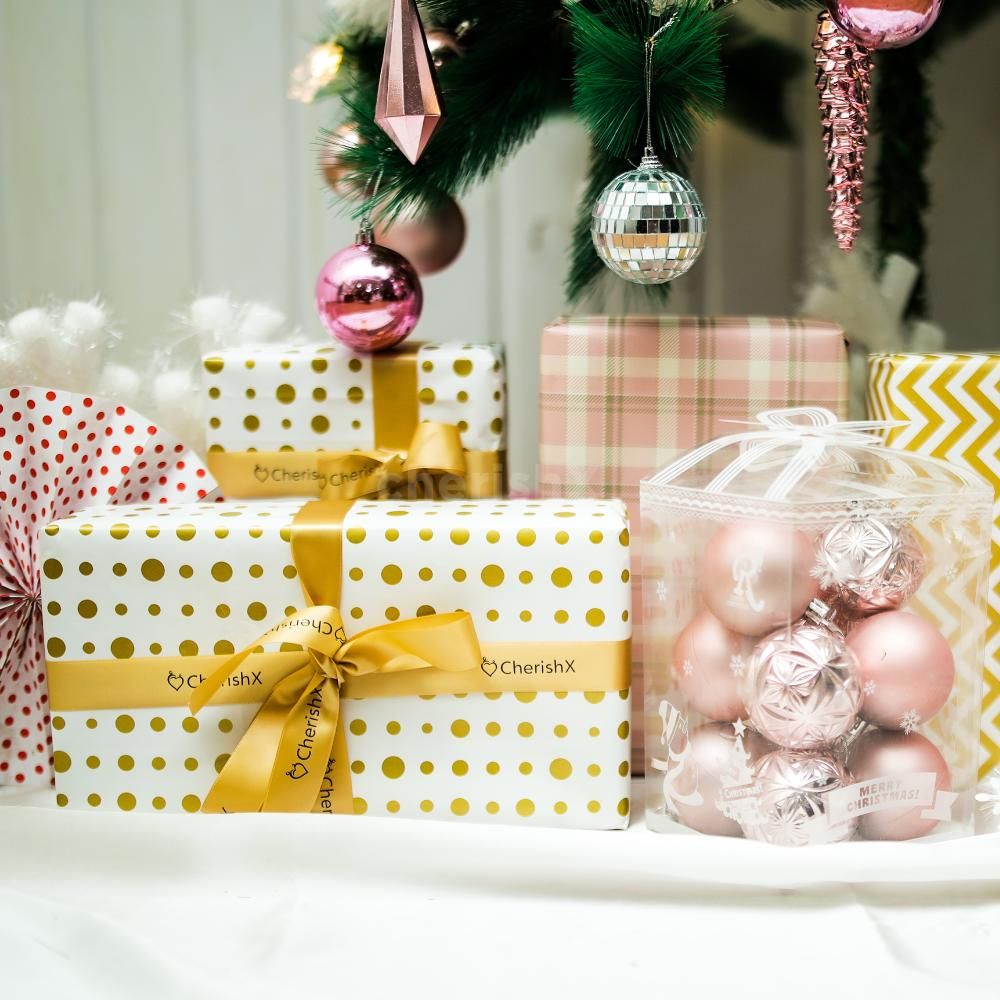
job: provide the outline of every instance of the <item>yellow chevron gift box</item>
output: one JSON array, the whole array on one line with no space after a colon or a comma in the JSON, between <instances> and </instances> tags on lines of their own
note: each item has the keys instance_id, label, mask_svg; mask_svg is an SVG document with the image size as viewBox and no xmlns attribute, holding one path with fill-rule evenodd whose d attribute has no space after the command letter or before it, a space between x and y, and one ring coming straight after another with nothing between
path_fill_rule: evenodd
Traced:
<instances>
[{"instance_id":1,"label":"yellow chevron gift box","mask_svg":"<svg viewBox=\"0 0 1000 1000\"><path fill-rule=\"evenodd\" d=\"M282 501L92 509L50 524L42 534L43 593L59 805L93 810L204 811L312 811L604 829L624 828L628 820L630 584L627 516L616 501Z\"/></svg>"},{"instance_id":2,"label":"yellow chevron gift box","mask_svg":"<svg viewBox=\"0 0 1000 1000\"><path fill-rule=\"evenodd\" d=\"M647 826L656 831L692 830L786 846L805 846L861 839L908 841L971 834L975 809L992 491L977 475L938 459L884 447L880 422L839 423L830 410L806 408L763 412L756 420L688 452L641 484L643 581L646 663Z\"/></svg>"},{"instance_id":3,"label":"yellow chevron gift box","mask_svg":"<svg viewBox=\"0 0 1000 1000\"><path fill-rule=\"evenodd\" d=\"M1000 493L1000 354L940 354L918 355L875 354L869 357L868 411L872 419L899 422L884 432L886 443L894 448L942 459L978 474ZM989 587L989 617L986 646L980 770L982 777L1000 766L1000 511L992 529L992 563ZM950 595L941 595L939 613L946 614L951 602Z\"/></svg>"},{"instance_id":4,"label":"yellow chevron gift box","mask_svg":"<svg viewBox=\"0 0 1000 1000\"><path fill-rule=\"evenodd\" d=\"M456 428L463 448L459 472L465 481L461 495L480 499L505 493L505 370L502 346L487 344L405 342L396 349L375 354L356 354L337 342L328 341L300 346L253 345L207 355L202 359L208 465L227 498L319 497L330 473L320 468L320 458L335 453L386 451L406 458L418 424L427 421Z\"/></svg>"}]
</instances>

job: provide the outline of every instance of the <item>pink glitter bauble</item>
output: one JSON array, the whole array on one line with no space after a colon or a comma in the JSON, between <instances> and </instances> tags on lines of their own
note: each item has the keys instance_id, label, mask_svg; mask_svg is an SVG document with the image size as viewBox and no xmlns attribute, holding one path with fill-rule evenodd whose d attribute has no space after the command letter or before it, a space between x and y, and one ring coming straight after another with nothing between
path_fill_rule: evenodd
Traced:
<instances>
[{"instance_id":1,"label":"pink glitter bauble","mask_svg":"<svg viewBox=\"0 0 1000 1000\"><path fill-rule=\"evenodd\" d=\"M685 800L675 802L674 806L678 819L689 828L708 835L740 837L742 833L739 823L723 814L718 805L722 789L721 775L732 769L737 749L736 736L733 726L727 723L708 723L692 731L689 738L690 762ZM754 731L746 730L743 736L743 745L751 765L774 747ZM701 797L701 803L692 803L689 799Z\"/></svg>"},{"instance_id":2,"label":"pink glitter bauble","mask_svg":"<svg viewBox=\"0 0 1000 1000\"><path fill-rule=\"evenodd\" d=\"M781 846L806 846L848 841L855 833L857 822L853 819L831 824L828 815L828 793L852 784L851 775L837 759L830 754L782 749L768 754L759 760L753 769L753 779L756 789L757 822L745 822L742 827L747 838Z\"/></svg>"},{"instance_id":3,"label":"pink glitter bauble","mask_svg":"<svg viewBox=\"0 0 1000 1000\"><path fill-rule=\"evenodd\" d=\"M882 49L903 47L921 38L935 23L941 10L942 0L826 0L830 13L841 29L869 48Z\"/></svg>"},{"instance_id":4,"label":"pink glitter bauble","mask_svg":"<svg viewBox=\"0 0 1000 1000\"><path fill-rule=\"evenodd\" d=\"M949 769L941 753L930 740L917 733L884 732L874 731L862 737L851 752L849 765L857 783L874 782L881 778L905 778L928 773L935 774L935 791L949 791L952 784ZM861 817L861 832L866 838L876 840L907 840L928 835L940 820L925 818L922 814L926 806L901 806L867 814Z\"/></svg>"},{"instance_id":5,"label":"pink glitter bauble","mask_svg":"<svg viewBox=\"0 0 1000 1000\"><path fill-rule=\"evenodd\" d=\"M830 747L853 727L863 698L858 664L841 632L810 611L805 618L765 638L758 644L751 662L744 693L752 723L764 736L783 747L799 750L814 750Z\"/></svg>"},{"instance_id":6,"label":"pink glitter bauble","mask_svg":"<svg viewBox=\"0 0 1000 1000\"><path fill-rule=\"evenodd\" d=\"M332 256L321 269L316 285L316 303L321 319L332 334L353 351L371 353L388 349L402 341L415 327L422 311L422 288L415 269L404 257L392 250L373 243L362 233L358 242Z\"/></svg>"},{"instance_id":7,"label":"pink glitter bauble","mask_svg":"<svg viewBox=\"0 0 1000 1000\"><path fill-rule=\"evenodd\" d=\"M823 600L832 605L846 618L870 615L874 612L899 609L919 588L925 572L925 560L919 541L907 525L897 526L875 517L863 517L842 522L829 529L820 539L817 546L817 568L823 588Z\"/></svg>"},{"instance_id":8,"label":"pink glitter bauble","mask_svg":"<svg viewBox=\"0 0 1000 1000\"><path fill-rule=\"evenodd\" d=\"M886 612L867 619L856 626L846 641L857 657L864 694L861 716L881 728L911 731L934 716L948 701L955 682L955 666L953 654L946 640L933 626L918 616L904 612Z\"/></svg>"},{"instance_id":9,"label":"pink glitter bauble","mask_svg":"<svg viewBox=\"0 0 1000 1000\"><path fill-rule=\"evenodd\" d=\"M678 690L683 694L688 708L709 719L732 723L745 713L741 685L753 648L752 640L727 628L707 610L702 610L684 629L675 642L673 654L674 676Z\"/></svg>"},{"instance_id":10,"label":"pink glitter bauble","mask_svg":"<svg viewBox=\"0 0 1000 1000\"><path fill-rule=\"evenodd\" d=\"M709 539L700 562L700 580L701 592L706 605L721 622L733 630L749 636L759 636L799 618L819 590L819 582L812 574L815 561L814 543L803 532L765 521L740 521L721 528Z\"/></svg>"}]
</instances>

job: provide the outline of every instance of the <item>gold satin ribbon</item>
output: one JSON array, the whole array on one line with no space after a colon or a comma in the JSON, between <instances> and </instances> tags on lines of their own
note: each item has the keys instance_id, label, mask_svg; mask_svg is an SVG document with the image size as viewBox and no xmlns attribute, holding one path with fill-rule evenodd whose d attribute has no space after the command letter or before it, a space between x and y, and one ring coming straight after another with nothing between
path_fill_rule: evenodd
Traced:
<instances>
[{"instance_id":1,"label":"gold satin ribbon","mask_svg":"<svg viewBox=\"0 0 1000 1000\"><path fill-rule=\"evenodd\" d=\"M326 500L378 499L393 496L452 499L466 498L466 462L459 430L455 425L425 421L417 426L407 450L402 452L382 450L346 453L320 453L317 460L321 486L321 497Z\"/></svg>"},{"instance_id":2,"label":"gold satin ribbon","mask_svg":"<svg viewBox=\"0 0 1000 1000\"><path fill-rule=\"evenodd\" d=\"M413 697L452 694L536 692L623 692L630 687L630 645L628 640L596 642L480 643L482 658L478 670L459 674L433 670L345 677L341 690L341 698ZM232 655L173 655L100 660L54 661L49 663L51 711L55 712L186 707L193 690L230 659ZM277 682L303 663L301 650L287 651L255 651L214 695L211 702L217 705L260 705Z\"/></svg>"},{"instance_id":3,"label":"gold satin ribbon","mask_svg":"<svg viewBox=\"0 0 1000 1000\"><path fill-rule=\"evenodd\" d=\"M210 452L207 464L225 494L249 498L284 497L321 497L325 499L355 499L394 496L484 499L505 494L505 451L463 451L457 426L426 421L417 426L407 447L396 450L381 448L363 451Z\"/></svg>"},{"instance_id":4,"label":"gold satin ribbon","mask_svg":"<svg viewBox=\"0 0 1000 1000\"><path fill-rule=\"evenodd\" d=\"M333 812L348 811L352 800L345 752L334 749L340 720L341 688L347 678L425 670L449 673L471 671L480 666L481 654L470 614L461 611L380 625L347 639L336 607L314 606L287 617L245 649L231 656L199 684L188 701L192 714L196 714L261 646L275 643L292 644L302 649L276 683L214 783L202 806L204 812L304 812L316 808L326 784Z\"/></svg>"}]
</instances>

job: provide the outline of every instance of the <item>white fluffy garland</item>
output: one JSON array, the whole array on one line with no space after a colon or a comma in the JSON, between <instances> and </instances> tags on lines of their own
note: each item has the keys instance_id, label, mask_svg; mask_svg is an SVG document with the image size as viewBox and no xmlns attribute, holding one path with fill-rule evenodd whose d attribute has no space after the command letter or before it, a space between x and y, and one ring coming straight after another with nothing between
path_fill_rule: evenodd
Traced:
<instances>
[{"instance_id":1,"label":"white fluffy garland","mask_svg":"<svg viewBox=\"0 0 1000 1000\"><path fill-rule=\"evenodd\" d=\"M264 303L236 303L227 295L200 297L176 320L174 333L150 354L130 357L106 307L98 299L24 310L0 325L0 385L36 385L98 395L130 406L154 420L200 453L204 450L203 408L200 390L200 359L205 353L242 345L269 343L302 343L300 331L288 331L284 315Z\"/></svg>"},{"instance_id":2,"label":"white fluffy garland","mask_svg":"<svg viewBox=\"0 0 1000 1000\"><path fill-rule=\"evenodd\" d=\"M845 254L831 243L821 254L814 269L814 283L805 293L800 311L802 315L834 322L844 330L850 343L851 393L851 416L857 418L864 416L867 385L867 357L869 353L897 352L932 353L945 347L945 333L938 325L924 321L909 321L904 316L919 275L919 270L913 262L900 255L889 255L880 274L876 255L869 245L861 244L850 254Z\"/></svg>"}]
</instances>

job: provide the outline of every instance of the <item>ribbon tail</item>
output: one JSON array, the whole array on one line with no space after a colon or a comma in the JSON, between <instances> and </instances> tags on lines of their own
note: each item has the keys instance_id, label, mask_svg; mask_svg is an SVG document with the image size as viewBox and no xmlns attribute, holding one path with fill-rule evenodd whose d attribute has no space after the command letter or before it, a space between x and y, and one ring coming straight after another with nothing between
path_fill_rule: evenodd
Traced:
<instances>
[{"instance_id":1,"label":"ribbon tail","mask_svg":"<svg viewBox=\"0 0 1000 1000\"><path fill-rule=\"evenodd\" d=\"M269 812L309 812L317 801L321 788L329 770L340 713L339 684L317 671L291 712L286 713L285 722L276 753L268 758L272 764L262 811Z\"/></svg>"},{"instance_id":2,"label":"ribbon tail","mask_svg":"<svg viewBox=\"0 0 1000 1000\"><path fill-rule=\"evenodd\" d=\"M307 664L277 684L254 718L246 732L227 761L206 797L202 807L202 812L260 812L265 802L277 750L281 742L291 707L297 705L303 695L314 687L318 674L313 665Z\"/></svg>"}]
</instances>

